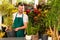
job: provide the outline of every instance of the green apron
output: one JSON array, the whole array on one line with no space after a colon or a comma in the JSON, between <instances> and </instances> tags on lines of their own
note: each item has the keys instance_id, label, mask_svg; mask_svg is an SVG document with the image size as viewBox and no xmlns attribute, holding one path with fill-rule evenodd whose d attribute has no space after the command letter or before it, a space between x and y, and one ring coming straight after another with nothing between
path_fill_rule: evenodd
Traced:
<instances>
[{"instance_id":1,"label":"green apron","mask_svg":"<svg viewBox=\"0 0 60 40\"><path fill-rule=\"evenodd\" d=\"M22 17L17 17L17 15L16 13L15 19L13 25L13 29L20 27L22 27L24 25L23 22L23 15L22 13ZM16 37L24 37L24 29L20 30L19 29L16 33Z\"/></svg>"}]
</instances>

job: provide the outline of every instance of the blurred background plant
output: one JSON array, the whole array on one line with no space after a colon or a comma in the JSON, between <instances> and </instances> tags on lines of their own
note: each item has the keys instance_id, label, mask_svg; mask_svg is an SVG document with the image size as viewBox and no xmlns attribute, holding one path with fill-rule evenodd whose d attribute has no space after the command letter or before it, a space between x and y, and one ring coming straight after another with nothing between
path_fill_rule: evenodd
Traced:
<instances>
[{"instance_id":1,"label":"blurred background plant","mask_svg":"<svg viewBox=\"0 0 60 40\"><path fill-rule=\"evenodd\" d=\"M0 13L3 17L3 24L7 25L6 26L10 25L8 26L12 26L12 20L13 22L12 18L12 14L15 12L17 12L17 8L15 7L13 7L15 6L11 4L4 0L2 2L2 4L0 4Z\"/></svg>"},{"instance_id":2,"label":"blurred background plant","mask_svg":"<svg viewBox=\"0 0 60 40\"><path fill-rule=\"evenodd\" d=\"M51 3L49 4L51 8L46 14L46 16L44 20L45 20L45 26L49 28L52 33L52 35L51 35L54 39L52 40L57 40L58 32L58 31L60 27L60 25L59 27L60 23L59 19L60 21L59 15L60 17L60 11L59 13L60 9L60 6L59 8L60 5L59 5L60 1L58 0L51 0Z\"/></svg>"},{"instance_id":3,"label":"blurred background plant","mask_svg":"<svg viewBox=\"0 0 60 40\"><path fill-rule=\"evenodd\" d=\"M0 34L1 35L0 38L3 38L5 36L5 32L3 32L3 30L5 31L4 29L5 29L5 27L10 27L11 28L13 22L13 19L12 20L13 16L12 15L13 13L17 12L17 8L13 5L5 0L2 1L2 4L0 4L0 13L2 15L3 18L2 20L2 25L4 28L3 30L1 30ZM5 24L5 27L4 27ZM1 24L0 24L1 25Z\"/></svg>"}]
</instances>

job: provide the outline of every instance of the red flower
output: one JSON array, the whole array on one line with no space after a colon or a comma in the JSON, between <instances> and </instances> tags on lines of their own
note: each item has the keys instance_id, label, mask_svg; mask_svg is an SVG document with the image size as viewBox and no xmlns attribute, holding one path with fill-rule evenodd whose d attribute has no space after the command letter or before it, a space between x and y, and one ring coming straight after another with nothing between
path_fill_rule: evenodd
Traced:
<instances>
[{"instance_id":1,"label":"red flower","mask_svg":"<svg viewBox=\"0 0 60 40\"><path fill-rule=\"evenodd\" d=\"M28 8L26 11L27 14L31 12L30 11Z\"/></svg>"},{"instance_id":2,"label":"red flower","mask_svg":"<svg viewBox=\"0 0 60 40\"><path fill-rule=\"evenodd\" d=\"M35 8L34 11L35 14L38 14L39 13L38 9Z\"/></svg>"}]
</instances>

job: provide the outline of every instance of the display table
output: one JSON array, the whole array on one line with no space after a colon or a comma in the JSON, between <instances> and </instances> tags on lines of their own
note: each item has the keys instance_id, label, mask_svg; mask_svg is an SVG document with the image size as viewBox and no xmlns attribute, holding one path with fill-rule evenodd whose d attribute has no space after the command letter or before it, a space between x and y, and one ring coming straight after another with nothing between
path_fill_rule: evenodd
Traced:
<instances>
[{"instance_id":1,"label":"display table","mask_svg":"<svg viewBox=\"0 0 60 40\"><path fill-rule=\"evenodd\" d=\"M17 37L19 38L12 37L8 37L10 38L0 38L0 40L25 40L27 39L20 37L22 38Z\"/></svg>"}]
</instances>

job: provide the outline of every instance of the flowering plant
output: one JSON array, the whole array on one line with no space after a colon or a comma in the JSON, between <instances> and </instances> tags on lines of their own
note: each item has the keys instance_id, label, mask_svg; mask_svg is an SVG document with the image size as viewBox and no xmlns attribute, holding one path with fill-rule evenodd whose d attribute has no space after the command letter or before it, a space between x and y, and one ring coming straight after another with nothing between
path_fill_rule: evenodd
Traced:
<instances>
[{"instance_id":1,"label":"flowering plant","mask_svg":"<svg viewBox=\"0 0 60 40\"><path fill-rule=\"evenodd\" d=\"M29 30L30 29L30 31L28 31L28 33L27 34L29 34L30 33L30 34L36 34L38 32L40 26L39 26L39 18L41 13L38 9L35 8L32 12L31 10L26 11L27 14L29 18L29 22L31 25L28 25L28 28L27 28ZM31 33L30 32L31 31ZM31 28L31 29L30 28Z\"/></svg>"},{"instance_id":2,"label":"flowering plant","mask_svg":"<svg viewBox=\"0 0 60 40\"><path fill-rule=\"evenodd\" d=\"M36 34L37 32L41 30L41 32L45 32L46 28L45 22L46 24L46 18L47 14L46 14L50 8L48 8L48 5L47 5L42 6L41 4L42 8L38 8L40 7L34 8L31 12L31 10L27 12L28 11L26 11L29 18L29 22L31 22L31 25L32 29L31 30L33 31L32 34ZM39 6L39 5L38 4L38 6Z\"/></svg>"}]
</instances>

